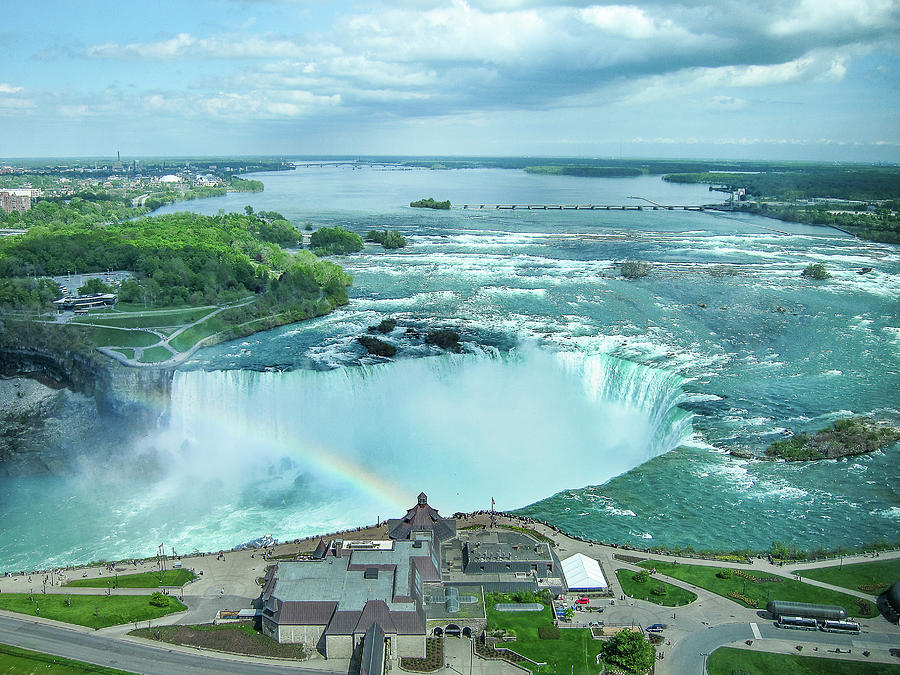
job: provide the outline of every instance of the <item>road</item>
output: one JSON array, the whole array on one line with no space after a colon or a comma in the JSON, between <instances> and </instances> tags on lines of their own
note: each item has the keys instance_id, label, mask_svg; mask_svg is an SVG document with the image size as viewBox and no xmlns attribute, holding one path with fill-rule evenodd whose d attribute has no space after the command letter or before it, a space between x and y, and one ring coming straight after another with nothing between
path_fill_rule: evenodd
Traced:
<instances>
[{"instance_id":1,"label":"road","mask_svg":"<svg viewBox=\"0 0 900 675\"><path fill-rule=\"evenodd\" d=\"M305 668L286 663L250 663L239 657L229 657L200 653L194 654L181 649L161 648L74 629L59 627L0 615L0 643L2 643L100 665L150 675L170 675L174 673L189 675L218 675L224 672L254 675L270 675L278 673L290 673L294 675L321 675L324 670Z\"/></svg>"},{"instance_id":2,"label":"road","mask_svg":"<svg viewBox=\"0 0 900 675\"><path fill-rule=\"evenodd\" d=\"M751 640L760 651L784 651L780 649L767 647L783 646L787 643L794 645L802 643L810 648L816 646L821 653L837 647L852 650L857 659L864 649L886 651L897 643L896 636L877 633L866 633L856 636L810 631L788 630L776 628L770 620L760 619L756 624L762 639L755 639L749 622L721 624L692 632L679 641L676 648L667 653L656 672L676 674L705 674L706 657L720 647L731 643Z\"/></svg>"}]
</instances>

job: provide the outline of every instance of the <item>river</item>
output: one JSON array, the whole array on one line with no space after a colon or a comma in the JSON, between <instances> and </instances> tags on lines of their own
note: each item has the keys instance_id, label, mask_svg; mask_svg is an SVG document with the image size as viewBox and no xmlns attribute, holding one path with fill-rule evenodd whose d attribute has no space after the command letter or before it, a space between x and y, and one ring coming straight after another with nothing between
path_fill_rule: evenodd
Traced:
<instances>
[{"instance_id":1,"label":"river","mask_svg":"<svg viewBox=\"0 0 900 675\"><path fill-rule=\"evenodd\" d=\"M256 175L266 191L174 204L157 211L276 210L297 224L342 225L360 233L389 227L405 233L410 246L392 252L371 244L361 253L336 259L354 276L350 305L328 316L202 350L175 374L169 419L110 466L84 457L77 476L10 479L0 485L3 512L0 568L14 569L151 553L161 542L182 552L230 547L265 533L286 539L399 516L421 489L443 513L497 506L545 519L577 534L612 542L723 548L767 548L775 539L805 546L854 546L895 536L900 518L900 447L849 460L794 464L737 460L724 452L736 448L757 451L790 432L816 430L851 412L898 420L900 251L892 246L860 241L838 231L731 213L668 211L434 211L408 208L409 201L428 196L460 203L636 203L634 195L666 204L704 204L721 198L703 186L669 184L654 176L615 179L533 175L511 170L407 171L326 167ZM399 324L386 338L400 348L393 361L368 356L354 338L388 316ZM444 327L459 331L467 353L450 356L407 335ZM652 262L649 277L631 281L620 277L618 264L627 258ZM833 277L821 283L799 276L810 262L824 262Z\"/></svg>"}]
</instances>

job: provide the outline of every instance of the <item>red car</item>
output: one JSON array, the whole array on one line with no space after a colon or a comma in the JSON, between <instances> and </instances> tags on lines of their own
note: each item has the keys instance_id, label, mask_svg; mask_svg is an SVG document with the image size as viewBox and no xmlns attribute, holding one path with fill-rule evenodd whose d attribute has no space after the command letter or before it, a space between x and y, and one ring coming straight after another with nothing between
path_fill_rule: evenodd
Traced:
<instances>
[{"instance_id":1,"label":"red car","mask_svg":"<svg viewBox=\"0 0 900 675\"><path fill-rule=\"evenodd\" d=\"M589 604L590 600L586 597L582 597L575 601L575 604L581 604L579 605Z\"/></svg>"}]
</instances>

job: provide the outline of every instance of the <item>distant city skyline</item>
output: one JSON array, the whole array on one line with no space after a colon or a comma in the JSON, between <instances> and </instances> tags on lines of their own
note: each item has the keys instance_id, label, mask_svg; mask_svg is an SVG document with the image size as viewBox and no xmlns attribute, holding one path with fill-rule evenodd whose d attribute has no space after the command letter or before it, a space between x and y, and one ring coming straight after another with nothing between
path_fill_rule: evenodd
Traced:
<instances>
[{"instance_id":1,"label":"distant city skyline","mask_svg":"<svg viewBox=\"0 0 900 675\"><path fill-rule=\"evenodd\" d=\"M409 0L320 3L309 0L227 0L130 6L99 0L82 4L52 1L17 6L16 21L0 29L4 49L0 67L0 157L112 157L262 155L425 155L657 157L900 162L900 2L896 0L722 0L638 1L613 5L575 0Z\"/></svg>"}]
</instances>

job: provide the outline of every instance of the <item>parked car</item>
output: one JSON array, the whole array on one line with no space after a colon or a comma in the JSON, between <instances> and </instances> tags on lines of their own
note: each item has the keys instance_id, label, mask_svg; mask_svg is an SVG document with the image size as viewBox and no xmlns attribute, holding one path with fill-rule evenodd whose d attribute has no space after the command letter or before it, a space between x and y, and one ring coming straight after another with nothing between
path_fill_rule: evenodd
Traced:
<instances>
[{"instance_id":1,"label":"parked car","mask_svg":"<svg viewBox=\"0 0 900 675\"><path fill-rule=\"evenodd\" d=\"M644 629L648 632L662 632L667 626L664 624L656 623L658 624L653 624L649 626Z\"/></svg>"},{"instance_id":2,"label":"parked car","mask_svg":"<svg viewBox=\"0 0 900 675\"><path fill-rule=\"evenodd\" d=\"M589 604L590 602L589 598L583 597L575 601L576 604L582 605Z\"/></svg>"}]
</instances>

